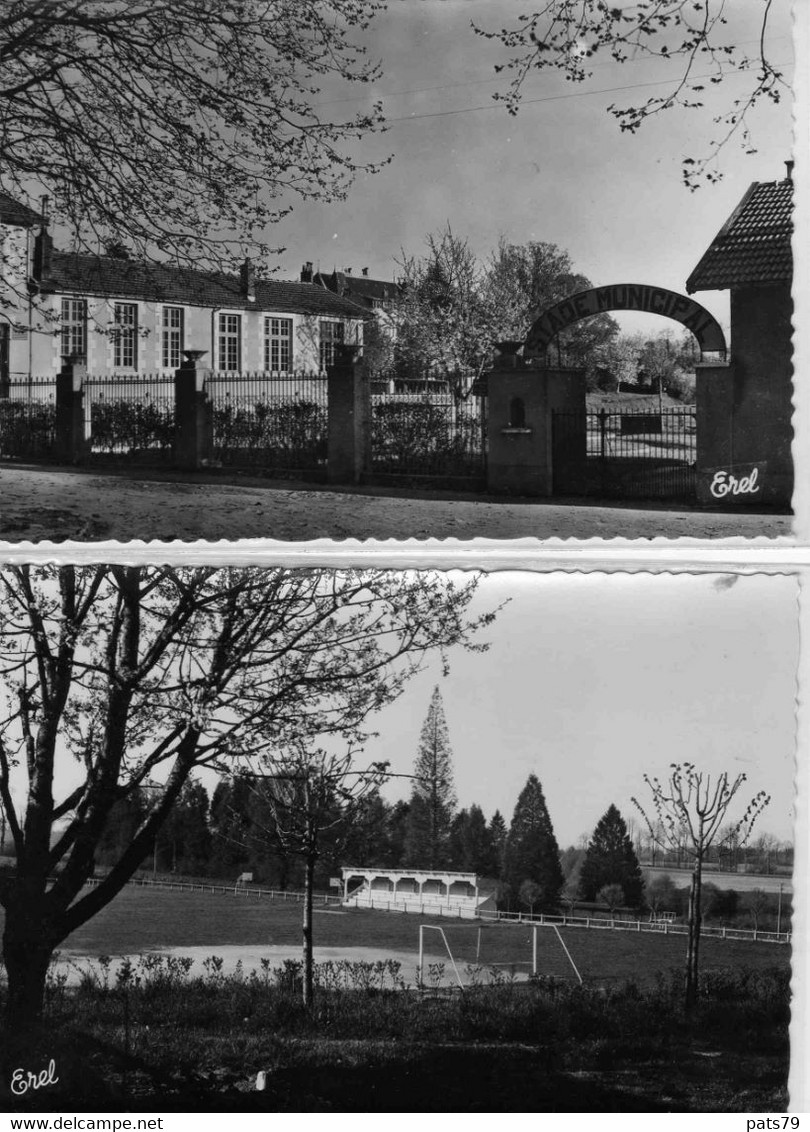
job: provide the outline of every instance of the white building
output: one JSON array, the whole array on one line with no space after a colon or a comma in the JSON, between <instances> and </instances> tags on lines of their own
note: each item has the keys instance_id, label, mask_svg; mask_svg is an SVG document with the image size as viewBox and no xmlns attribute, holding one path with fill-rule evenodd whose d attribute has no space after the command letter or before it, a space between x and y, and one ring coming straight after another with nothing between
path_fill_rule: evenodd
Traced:
<instances>
[{"instance_id":1,"label":"white building","mask_svg":"<svg viewBox=\"0 0 810 1132\"><path fill-rule=\"evenodd\" d=\"M222 372L323 373L339 344L362 344L363 319L371 316L358 305L314 283L259 279L249 259L238 274L213 273L107 255L88 255L56 250L42 216L0 193L0 243L3 285L0 342L0 382L55 375L67 355L84 357L89 372L97 375L171 372L181 364L184 350L205 350L205 364Z\"/></svg>"}]
</instances>

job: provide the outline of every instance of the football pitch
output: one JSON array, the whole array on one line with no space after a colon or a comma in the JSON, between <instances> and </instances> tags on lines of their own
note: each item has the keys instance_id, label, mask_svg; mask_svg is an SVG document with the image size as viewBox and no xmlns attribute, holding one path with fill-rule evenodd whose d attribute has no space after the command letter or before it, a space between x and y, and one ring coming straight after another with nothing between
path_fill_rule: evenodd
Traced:
<instances>
[{"instance_id":1,"label":"football pitch","mask_svg":"<svg viewBox=\"0 0 810 1132\"><path fill-rule=\"evenodd\" d=\"M226 954L233 962L240 957L247 972L266 956L274 967L287 957L297 957L301 944L302 904L219 893L214 894L133 887L124 889L109 906L73 934L60 946L63 957L92 959L101 955L136 955L146 952L171 952L196 958L192 975L201 974L203 958ZM532 930L528 924L491 924L358 909L315 909L313 931L316 962L331 959L400 960L405 981L413 983L418 959L420 924L441 928L460 971L468 966L495 967L507 974L529 975L532 962ZM642 984L654 981L656 973L683 966L687 937L654 933L561 927L561 937L584 981L602 984L630 979ZM791 961L789 946L703 937L701 969L787 967ZM554 929L546 926L537 932L537 974L575 980L576 976ZM442 962L451 967L441 932L424 931L425 966Z\"/></svg>"}]
</instances>

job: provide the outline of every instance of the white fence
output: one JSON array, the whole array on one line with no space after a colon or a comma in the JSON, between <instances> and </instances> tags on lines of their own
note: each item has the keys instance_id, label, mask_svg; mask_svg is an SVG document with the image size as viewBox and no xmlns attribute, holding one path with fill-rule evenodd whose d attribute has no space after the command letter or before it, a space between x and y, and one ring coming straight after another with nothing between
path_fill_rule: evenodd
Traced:
<instances>
[{"instance_id":1,"label":"white fence","mask_svg":"<svg viewBox=\"0 0 810 1132\"><path fill-rule=\"evenodd\" d=\"M144 877L138 877L128 881L129 885L179 891L200 892L212 894L224 894L248 897L267 898L281 902L300 903L306 898L304 892L265 889L237 882L228 885L205 882L160 880ZM342 898L329 894L313 893L313 903L320 906L342 904ZM99 877L90 879L87 883L90 887L98 886L104 878Z\"/></svg>"},{"instance_id":2,"label":"white fence","mask_svg":"<svg viewBox=\"0 0 810 1132\"><path fill-rule=\"evenodd\" d=\"M320 893L313 896L313 902L319 906L344 906L369 907L378 910L460 919L475 918L486 921L548 925L596 930L630 931L683 936L688 934L688 924L677 922L653 922L602 917L583 917L563 915L512 913L489 910L479 908L470 915L465 908L429 901L397 902L374 898L372 903L366 901L356 904L351 897L345 904L341 896ZM304 899L304 892L264 889L243 884L217 885L205 882L154 880L142 877L129 881L132 885L176 890L226 894L270 899L284 902L301 903ZM791 933L726 927L713 927L702 925L701 936L729 940L752 941L785 945L791 943ZM87 883L92 886L101 883L100 878L94 878Z\"/></svg>"},{"instance_id":3,"label":"white fence","mask_svg":"<svg viewBox=\"0 0 810 1132\"><path fill-rule=\"evenodd\" d=\"M659 934L688 935L688 924L681 922L651 922L639 920L623 920L605 917L584 917L542 914L535 916L519 913L490 912L485 910L478 913L481 919L518 923L534 923L599 930L609 930L639 932L653 932ZM787 944L791 943L791 932L771 932L754 929L746 929L726 927L712 927L701 925L701 936L732 940L740 940Z\"/></svg>"}]
</instances>

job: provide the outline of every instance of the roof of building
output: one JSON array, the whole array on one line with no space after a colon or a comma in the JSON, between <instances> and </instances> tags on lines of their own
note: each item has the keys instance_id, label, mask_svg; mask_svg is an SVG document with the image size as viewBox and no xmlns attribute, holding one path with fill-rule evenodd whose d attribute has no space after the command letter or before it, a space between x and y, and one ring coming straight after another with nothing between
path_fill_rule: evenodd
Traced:
<instances>
[{"instance_id":1,"label":"roof of building","mask_svg":"<svg viewBox=\"0 0 810 1132\"><path fill-rule=\"evenodd\" d=\"M792 277L791 237L792 233L793 186L791 178L776 182L756 182L751 185L737 207L724 225L687 280L687 292L727 289L754 283L771 283L789 281Z\"/></svg>"},{"instance_id":2,"label":"roof of building","mask_svg":"<svg viewBox=\"0 0 810 1132\"><path fill-rule=\"evenodd\" d=\"M239 275L208 273L186 268L111 257L52 251L49 274L41 283L42 291L172 303L211 308L237 309L332 316L338 318L364 318L365 311L352 302L311 283L255 279L255 300L247 300Z\"/></svg>"},{"instance_id":3,"label":"roof of building","mask_svg":"<svg viewBox=\"0 0 810 1132\"><path fill-rule=\"evenodd\" d=\"M399 295L399 287L395 282L370 278L365 274L355 275L351 272L334 270L331 274L317 273L314 278L317 283L339 295L364 305L369 305L374 302L394 301Z\"/></svg>"},{"instance_id":4,"label":"roof of building","mask_svg":"<svg viewBox=\"0 0 810 1132\"><path fill-rule=\"evenodd\" d=\"M44 224L44 216L20 202L4 191L0 189L0 223L17 227L33 227Z\"/></svg>"}]
</instances>

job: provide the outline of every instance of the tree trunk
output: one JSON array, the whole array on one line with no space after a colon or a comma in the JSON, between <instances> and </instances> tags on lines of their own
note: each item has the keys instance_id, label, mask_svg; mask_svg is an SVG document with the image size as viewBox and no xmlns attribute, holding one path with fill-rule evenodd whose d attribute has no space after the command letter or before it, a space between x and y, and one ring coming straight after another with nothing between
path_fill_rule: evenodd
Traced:
<instances>
[{"instance_id":1,"label":"tree trunk","mask_svg":"<svg viewBox=\"0 0 810 1132\"><path fill-rule=\"evenodd\" d=\"M17 1067L34 1051L41 1033L47 971L56 945L50 942L42 925L29 916L25 917L22 925L15 925L8 909L3 942L3 958L6 970L8 989L4 1020L4 1032L2 1048L3 1073Z\"/></svg>"},{"instance_id":2,"label":"tree trunk","mask_svg":"<svg viewBox=\"0 0 810 1132\"><path fill-rule=\"evenodd\" d=\"M685 999L685 1006L688 1011L693 1007L697 996L701 923L702 860L699 856L695 862L692 879L689 902L687 963L686 968Z\"/></svg>"},{"instance_id":3,"label":"tree trunk","mask_svg":"<svg viewBox=\"0 0 810 1132\"><path fill-rule=\"evenodd\" d=\"M313 913L313 884L315 860L315 855L311 852L305 857L305 888L303 918L303 1000L305 1008L310 1008L313 1001L313 933L312 929Z\"/></svg>"}]
</instances>

